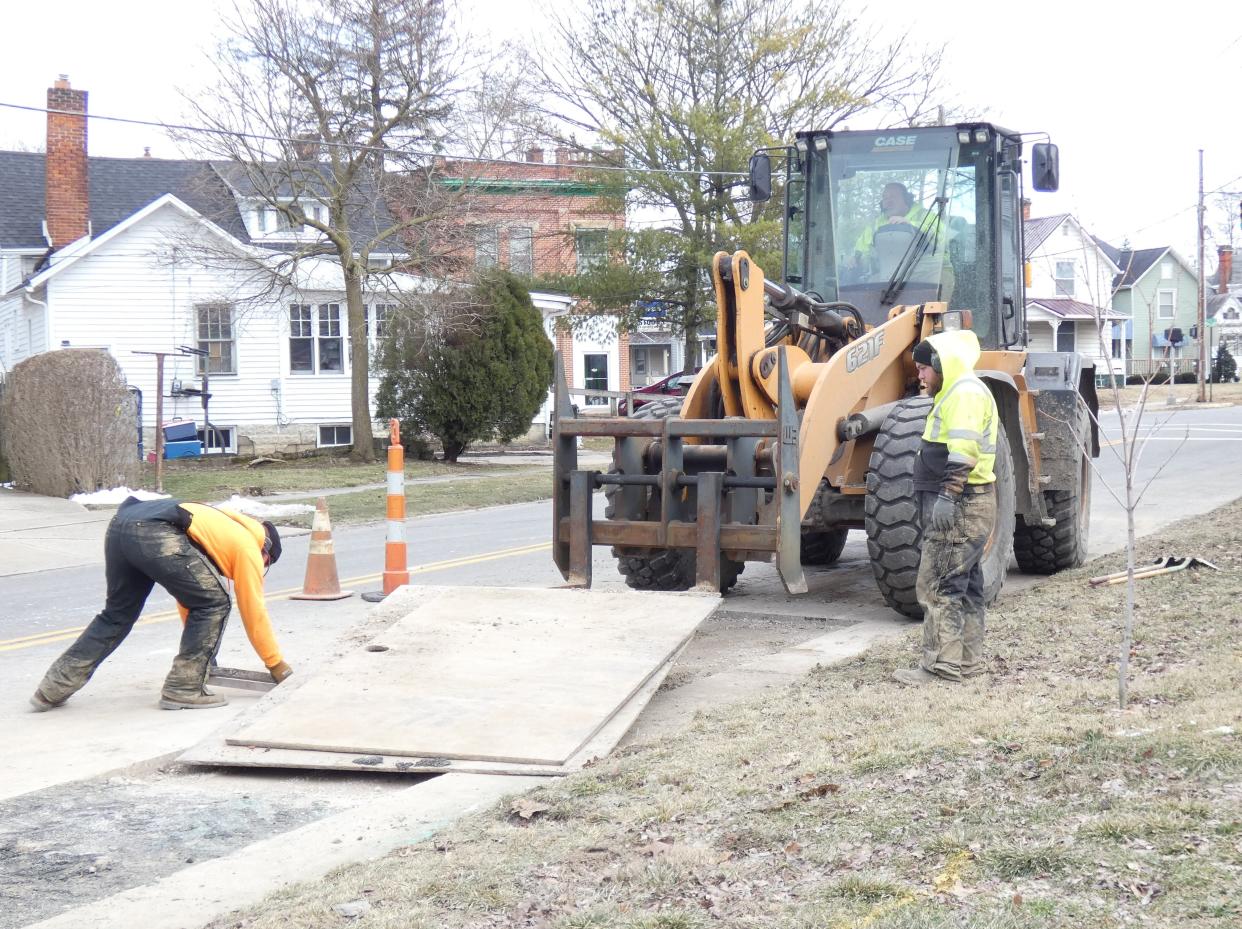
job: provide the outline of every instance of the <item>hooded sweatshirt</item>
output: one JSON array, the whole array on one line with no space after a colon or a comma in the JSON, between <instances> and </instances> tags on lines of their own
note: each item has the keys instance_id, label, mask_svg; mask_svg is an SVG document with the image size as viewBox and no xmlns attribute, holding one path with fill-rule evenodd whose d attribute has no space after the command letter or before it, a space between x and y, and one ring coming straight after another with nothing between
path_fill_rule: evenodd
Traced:
<instances>
[{"instance_id":1,"label":"hooded sweatshirt","mask_svg":"<svg viewBox=\"0 0 1242 929\"><path fill-rule=\"evenodd\" d=\"M943 382L934 399L932 409L928 416L914 473L914 490L957 496L969 486L995 483L994 467L999 419L994 399L988 387L973 371L981 353L977 336L970 329L936 333L928 339L939 357Z\"/></svg>"},{"instance_id":2,"label":"hooded sweatshirt","mask_svg":"<svg viewBox=\"0 0 1242 929\"><path fill-rule=\"evenodd\" d=\"M166 499L139 502L130 497L119 509L117 518L123 520L148 520L166 522L184 532L196 548L205 555L219 574L231 581L238 609L249 640L256 653L268 668L273 668L283 660L273 632L263 593L264 571L262 550L266 535L261 523L245 515L202 504ZM178 609L184 622L188 611L178 602Z\"/></svg>"}]
</instances>

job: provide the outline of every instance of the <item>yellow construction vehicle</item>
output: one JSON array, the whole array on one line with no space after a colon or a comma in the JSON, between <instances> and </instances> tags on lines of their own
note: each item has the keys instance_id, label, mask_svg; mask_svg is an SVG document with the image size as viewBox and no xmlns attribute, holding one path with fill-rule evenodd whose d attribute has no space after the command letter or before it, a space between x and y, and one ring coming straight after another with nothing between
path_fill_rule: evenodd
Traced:
<instances>
[{"instance_id":1,"label":"yellow construction vehicle","mask_svg":"<svg viewBox=\"0 0 1242 929\"><path fill-rule=\"evenodd\" d=\"M590 586L592 545L611 545L627 583L634 588L729 590L748 561L775 561L790 593L806 591L803 564L826 564L839 557L849 529L865 529L877 584L887 604L908 616L921 617L914 591L922 532L912 482L913 463L931 400L920 395L910 351L921 339L944 328L973 327L984 350L976 370L994 392L1003 426L997 457L998 521L983 562L988 599L998 594L1012 554L1025 571L1050 573L1082 563L1086 553L1090 489L1089 456L1098 455L1094 363L1076 354L1032 350L1025 325L1022 225L1022 138L985 122L888 132L804 132L786 150L784 284L775 283L743 252L717 254L710 267L717 300L717 352L685 397L646 405L629 418L575 419L559 363L555 428L554 552L557 565L570 585ZM605 474L578 469L576 445L582 435L614 438L614 468ZM1057 189L1058 149L1045 141L1031 147L1034 189ZM771 158L766 149L751 160L752 199L771 196ZM602 487L607 495L606 519L592 517L592 493Z\"/></svg>"}]
</instances>

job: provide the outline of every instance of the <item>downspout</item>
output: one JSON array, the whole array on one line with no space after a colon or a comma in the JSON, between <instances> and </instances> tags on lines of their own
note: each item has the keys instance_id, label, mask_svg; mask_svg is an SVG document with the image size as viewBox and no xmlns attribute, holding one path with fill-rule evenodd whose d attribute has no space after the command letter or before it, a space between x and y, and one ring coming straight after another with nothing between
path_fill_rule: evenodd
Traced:
<instances>
[{"instance_id":1,"label":"downspout","mask_svg":"<svg viewBox=\"0 0 1242 929\"><path fill-rule=\"evenodd\" d=\"M29 286L23 289L23 297L30 302L40 306L44 309L44 323L45 351L50 351L52 346L51 329L51 317L50 308L46 300L40 301L33 296ZM28 357L34 357L33 346L28 345Z\"/></svg>"}]
</instances>

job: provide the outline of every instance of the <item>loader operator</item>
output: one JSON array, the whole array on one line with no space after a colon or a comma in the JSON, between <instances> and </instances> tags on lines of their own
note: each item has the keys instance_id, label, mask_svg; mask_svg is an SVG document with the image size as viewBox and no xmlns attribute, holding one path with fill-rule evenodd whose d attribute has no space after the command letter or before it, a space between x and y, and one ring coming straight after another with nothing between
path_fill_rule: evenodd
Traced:
<instances>
[{"instance_id":1,"label":"loader operator","mask_svg":"<svg viewBox=\"0 0 1242 929\"><path fill-rule=\"evenodd\" d=\"M874 256L877 230L889 225L904 225L919 229L927 222L928 211L917 203L904 184L894 182L888 184L882 189L880 201L880 212L876 219L863 230L855 244L853 261L856 268L869 268ZM934 238L938 233L938 223L934 220L928 234Z\"/></svg>"},{"instance_id":2,"label":"loader operator","mask_svg":"<svg viewBox=\"0 0 1242 929\"><path fill-rule=\"evenodd\" d=\"M169 498L142 502L130 496L121 506L107 529L105 541L106 604L69 649L51 665L30 701L36 711L56 708L84 686L104 659L111 654L131 630L156 582L175 597L184 623L179 650L161 691L160 707L171 710L225 706L228 700L205 689L205 679L219 647L231 603L222 578L232 580L247 637L277 683L292 674L275 641L262 594L265 569L279 559L281 548L280 536L273 524L199 503L183 503Z\"/></svg>"},{"instance_id":3,"label":"loader operator","mask_svg":"<svg viewBox=\"0 0 1242 929\"><path fill-rule=\"evenodd\" d=\"M996 521L995 457L999 418L992 393L972 370L980 355L978 337L970 330L938 332L914 347L913 356L921 385L934 398L915 465L914 482L922 513L923 541L916 590L924 615L922 655L919 668L897 670L893 676L903 684L915 685L938 681L957 681L983 673L982 652L985 612L981 559Z\"/></svg>"}]
</instances>

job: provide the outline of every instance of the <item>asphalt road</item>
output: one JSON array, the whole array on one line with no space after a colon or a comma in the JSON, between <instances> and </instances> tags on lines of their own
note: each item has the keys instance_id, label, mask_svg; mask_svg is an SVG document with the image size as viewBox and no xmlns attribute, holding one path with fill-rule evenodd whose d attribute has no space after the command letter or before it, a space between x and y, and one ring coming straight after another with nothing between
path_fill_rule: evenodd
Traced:
<instances>
[{"instance_id":1,"label":"asphalt road","mask_svg":"<svg viewBox=\"0 0 1242 929\"><path fill-rule=\"evenodd\" d=\"M1136 512L1138 534L1145 534L1182 517L1208 511L1242 495L1242 470L1231 465L1242 452L1242 407L1206 409L1164 407L1157 396L1140 424L1140 435L1150 438L1136 473L1136 489L1145 491ZM409 559L415 583L439 585L554 586L563 582L550 557L551 505L546 502L424 517L412 516L407 530ZM0 599L5 617L0 637L0 677L6 677L17 657L38 653L40 662L48 662L103 603L104 583L100 564L0 578ZM1126 534L1125 514L1117 499L1125 494L1118 414L1104 413L1102 448L1093 485L1091 551L1097 555L1122 547ZM361 591L378 589L383 560L384 525L337 527L334 537L338 570L344 586ZM300 589L308 545L307 536L288 538L283 559L270 571L267 582L274 620L293 607L302 615L314 613L328 623L360 606L357 598L331 606L294 604L281 599ZM621 582L606 548L595 549L595 585L615 585ZM145 615L167 615L173 608L172 600L157 587ZM139 626L132 635L167 642L169 633ZM775 573L771 566L748 565L747 580ZM850 546L862 546L862 533L854 532Z\"/></svg>"}]
</instances>

